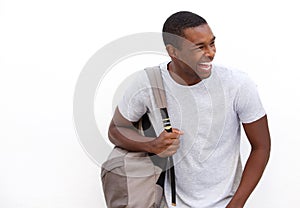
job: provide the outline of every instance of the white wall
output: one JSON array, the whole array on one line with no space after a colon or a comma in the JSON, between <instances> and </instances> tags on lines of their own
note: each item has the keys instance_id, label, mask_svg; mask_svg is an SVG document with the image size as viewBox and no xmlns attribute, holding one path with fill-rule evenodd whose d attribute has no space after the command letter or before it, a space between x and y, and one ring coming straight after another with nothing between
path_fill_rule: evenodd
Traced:
<instances>
[{"instance_id":1,"label":"white wall","mask_svg":"<svg viewBox=\"0 0 300 208\"><path fill-rule=\"evenodd\" d=\"M93 54L105 45L123 36L141 32L160 32L164 20L172 13L179 10L188 10L193 11L205 17L211 26L217 38L217 53L216 61L238 67L250 74L257 84L264 104L268 113L270 129L272 137L272 155L264 176L245 207L269 208L296 207L300 202L298 195L300 186L300 175L298 165L300 139L297 129L300 122L299 111L300 106L298 60L299 35L298 24L299 15L295 1L261 1L257 0L247 1L160 1L99 1L93 0L77 1L59 0L45 1L31 0L27 1L13 0L7 1L0 1L0 93L1 97L0 120L0 207L13 208L53 207L58 208L92 208L105 207L99 176L99 168L87 154L77 137L73 122L73 96L76 83L82 69ZM115 66L114 70L123 69L130 66L135 60L137 70L149 65L154 65L167 57L156 55L142 55L129 58ZM96 118L100 131L106 131L108 119L111 115L111 101L109 101L106 113ZM98 97L95 101L96 105L95 114L101 115L100 103ZM117 81L108 74L105 80L118 85ZM245 142L242 147L244 159L249 148ZM97 93L102 93L101 88L106 86L104 82Z\"/></svg>"}]
</instances>

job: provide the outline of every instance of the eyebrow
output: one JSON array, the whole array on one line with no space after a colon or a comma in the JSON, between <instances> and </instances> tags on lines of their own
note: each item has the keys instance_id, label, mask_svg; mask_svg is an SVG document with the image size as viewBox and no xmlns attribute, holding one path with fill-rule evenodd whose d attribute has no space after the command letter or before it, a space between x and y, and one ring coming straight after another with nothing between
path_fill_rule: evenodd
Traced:
<instances>
[{"instance_id":1,"label":"eyebrow","mask_svg":"<svg viewBox=\"0 0 300 208\"><path fill-rule=\"evenodd\" d=\"M200 46L204 45L204 43L196 43L195 46ZM215 36L211 39L210 43L211 42L215 41L216 37Z\"/></svg>"}]
</instances>

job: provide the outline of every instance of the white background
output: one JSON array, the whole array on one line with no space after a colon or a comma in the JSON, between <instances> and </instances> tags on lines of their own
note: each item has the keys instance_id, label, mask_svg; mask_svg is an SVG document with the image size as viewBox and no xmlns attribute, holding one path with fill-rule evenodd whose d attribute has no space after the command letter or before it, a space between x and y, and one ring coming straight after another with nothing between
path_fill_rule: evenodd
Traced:
<instances>
[{"instance_id":1,"label":"white background","mask_svg":"<svg viewBox=\"0 0 300 208\"><path fill-rule=\"evenodd\" d=\"M67 208L94 208L105 207L99 175L99 168L87 155L77 138L73 123L72 108L73 95L77 79L82 69L91 56L103 46L123 36L141 32L160 32L164 20L172 13L181 10L189 10L204 16L216 35L217 53L216 61L240 68L248 73L257 84L260 94L268 115L272 141L272 154L265 173L255 192L251 196L246 207L267 208L298 207L300 202L299 193L300 186L299 159L300 146L298 130L300 122L299 114L300 96L298 91L300 76L298 64L299 31L298 26L299 15L297 1L288 0L282 1L261 1L257 0L247 1L137 1L108 1L84 0L78 1L62 0L42 1L0 0L0 94L1 98L0 123L0 208ZM139 70L146 66L153 65L166 57L151 56L147 57L134 57L115 67L123 71L129 66ZM99 129L105 129L112 110L102 116L98 107L96 120L102 122ZM249 148L245 142L242 147L244 159ZM108 76L113 86L119 85L117 81ZM107 91L107 96L112 95L113 91Z\"/></svg>"}]
</instances>

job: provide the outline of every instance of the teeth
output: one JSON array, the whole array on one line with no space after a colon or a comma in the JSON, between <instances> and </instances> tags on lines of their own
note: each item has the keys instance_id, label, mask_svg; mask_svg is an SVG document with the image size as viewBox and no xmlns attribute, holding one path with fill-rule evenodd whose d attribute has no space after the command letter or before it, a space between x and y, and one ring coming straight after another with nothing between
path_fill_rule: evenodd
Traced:
<instances>
[{"instance_id":1,"label":"teeth","mask_svg":"<svg viewBox=\"0 0 300 208\"><path fill-rule=\"evenodd\" d=\"M208 70L210 69L211 63L212 62L204 62L199 64L201 69Z\"/></svg>"}]
</instances>

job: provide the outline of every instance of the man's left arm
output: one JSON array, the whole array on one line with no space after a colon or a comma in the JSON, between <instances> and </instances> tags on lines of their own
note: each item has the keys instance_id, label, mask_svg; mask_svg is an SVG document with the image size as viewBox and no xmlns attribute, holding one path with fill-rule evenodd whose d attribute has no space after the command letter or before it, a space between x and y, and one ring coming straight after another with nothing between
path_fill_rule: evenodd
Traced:
<instances>
[{"instance_id":1,"label":"man's left arm","mask_svg":"<svg viewBox=\"0 0 300 208\"><path fill-rule=\"evenodd\" d=\"M240 184L235 194L230 202L225 208L242 208L246 202L248 198L258 183L263 173L268 161L270 153L270 149L271 145L270 136L268 125L267 117L266 115L258 120L251 123L243 123L243 127L251 146L251 151L246 163L242 176Z\"/></svg>"}]
</instances>

